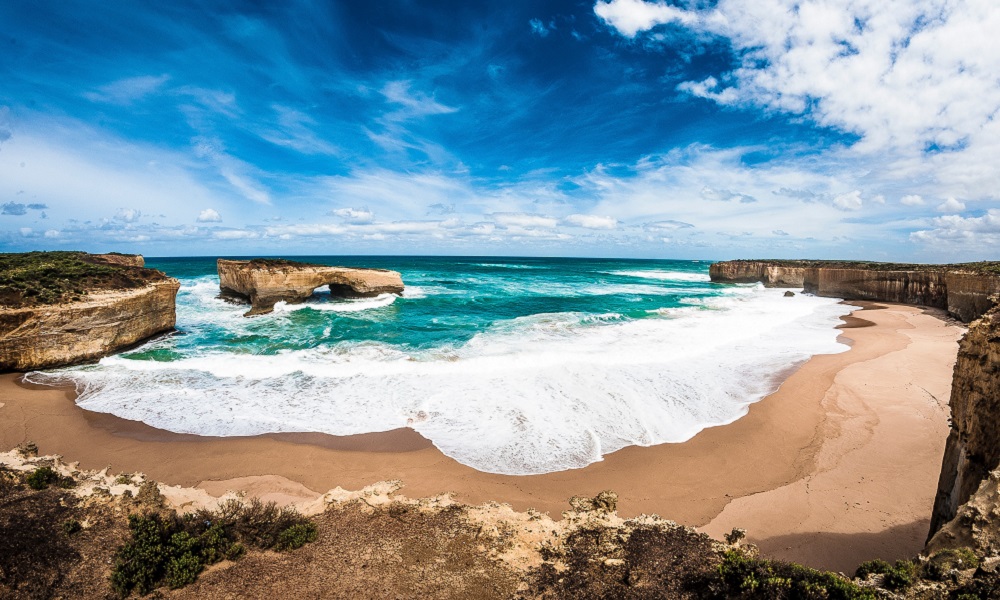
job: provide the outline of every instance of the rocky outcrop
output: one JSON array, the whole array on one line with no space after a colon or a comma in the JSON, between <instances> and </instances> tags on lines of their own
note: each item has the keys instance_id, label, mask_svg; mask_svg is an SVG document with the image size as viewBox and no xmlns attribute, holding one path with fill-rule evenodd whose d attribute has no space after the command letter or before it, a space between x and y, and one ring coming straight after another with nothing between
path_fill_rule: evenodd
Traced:
<instances>
[{"instance_id":1,"label":"rocky outcrop","mask_svg":"<svg viewBox=\"0 0 1000 600\"><path fill-rule=\"evenodd\" d=\"M1000 307L996 307L971 324L967 334L961 341L954 373L950 403L952 428L948 438L932 517L931 532L935 532L958 515L961 508L1000 465L1000 364ZM950 528L954 530L964 527L960 523Z\"/></svg>"},{"instance_id":2,"label":"rocky outcrop","mask_svg":"<svg viewBox=\"0 0 1000 600\"><path fill-rule=\"evenodd\" d=\"M253 306L244 316L270 313L277 302L300 303L309 298L317 287L329 285L332 295L346 298L371 297L385 293L402 294L404 287L400 274L395 271L380 269L367 269L314 265L282 260L256 259L251 261L218 259L217 264L222 296L234 300L248 302Z\"/></svg>"},{"instance_id":3,"label":"rocky outcrop","mask_svg":"<svg viewBox=\"0 0 1000 600\"><path fill-rule=\"evenodd\" d=\"M762 283L767 287L802 287L804 278L805 267L779 265L768 261L727 261L710 264L710 274L712 281L735 283Z\"/></svg>"},{"instance_id":4,"label":"rocky outcrop","mask_svg":"<svg viewBox=\"0 0 1000 600\"><path fill-rule=\"evenodd\" d=\"M953 316L967 323L984 314L992 305L990 296L1000 292L1000 275L984 269L976 270L977 264L949 265L890 265L879 263L852 263L840 261L759 261L737 260L715 263L710 266L710 275L713 282L732 283L747 283L760 282L769 287L802 287L805 292L826 297L836 297L848 300L868 300L911 304L946 309Z\"/></svg>"},{"instance_id":5,"label":"rocky outcrop","mask_svg":"<svg viewBox=\"0 0 1000 600\"><path fill-rule=\"evenodd\" d=\"M164 277L139 289L94 292L77 301L48 305L13 308L0 306L0 371L23 371L63 366L93 361L127 348L155 335L173 329L176 320L175 299L179 286L178 280Z\"/></svg>"},{"instance_id":6,"label":"rocky outcrop","mask_svg":"<svg viewBox=\"0 0 1000 600\"><path fill-rule=\"evenodd\" d=\"M92 258L110 265L138 267L145 267L144 258L142 255L137 255L114 253L107 253L105 254L94 254L90 255Z\"/></svg>"}]
</instances>

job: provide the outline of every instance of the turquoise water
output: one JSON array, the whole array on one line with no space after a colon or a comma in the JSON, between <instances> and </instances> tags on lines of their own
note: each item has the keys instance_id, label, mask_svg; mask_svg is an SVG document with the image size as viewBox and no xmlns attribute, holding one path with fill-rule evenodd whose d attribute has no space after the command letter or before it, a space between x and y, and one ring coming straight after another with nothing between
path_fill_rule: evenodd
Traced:
<instances>
[{"instance_id":1,"label":"turquoise water","mask_svg":"<svg viewBox=\"0 0 1000 600\"><path fill-rule=\"evenodd\" d=\"M542 473L584 466L621 447L683 441L707 426L729 423L780 383L775 375L817 353L843 351L833 327L848 309L833 300L800 295L790 299L777 290L710 283L707 262L572 259L397 257L297 257L320 264L389 268L402 272L405 294L358 300L337 300L321 289L303 305L278 304L274 314L243 318L246 308L220 300L214 258L148 259L147 264L179 279L177 333L93 365L31 376L37 382L73 382L79 390L79 405L174 431L207 435L244 435L278 431L314 431L343 435L412 427L456 460L485 471L514 474Z\"/></svg>"}]
</instances>

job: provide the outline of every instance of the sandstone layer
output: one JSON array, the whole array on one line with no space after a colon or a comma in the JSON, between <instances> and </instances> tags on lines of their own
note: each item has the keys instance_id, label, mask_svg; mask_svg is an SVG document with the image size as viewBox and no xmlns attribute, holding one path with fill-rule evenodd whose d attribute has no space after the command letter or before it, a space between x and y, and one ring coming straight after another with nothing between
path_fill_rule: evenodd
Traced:
<instances>
[{"instance_id":1,"label":"sandstone layer","mask_svg":"<svg viewBox=\"0 0 1000 600\"><path fill-rule=\"evenodd\" d=\"M253 306L244 316L270 313L277 302L300 303L310 297L317 288L328 285L333 296L350 298L373 297L385 293L401 294L405 288L399 272L381 269L369 269L314 265L281 260L236 260L218 259L217 266L223 296L234 300L247 301Z\"/></svg>"},{"instance_id":2,"label":"sandstone layer","mask_svg":"<svg viewBox=\"0 0 1000 600\"><path fill-rule=\"evenodd\" d=\"M144 258L142 255L136 255L116 253L107 253L105 254L93 254L91 257L108 264L121 266L140 267L145 267Z\"/></svg>"},{"instance_id":3,"label":"sandstone layer","mask_svg":"<svg viewBox=\"0 0 1000 600\"><path fill-rule=\"evenodd\" d=\"M981 269L975 264L953 265L889 265L877 263L852 263L840 261L765 261L737 260L716 263L710 266L710 275L713 282L740 283L760 282L769 287L802 287L805 292L826 297L836 297L848 300L866 300L903 303L945 309L953 316L965 322L973 321L993 306L989 296L1000 293L1000 275Z\"/></svg>"},{"instance_id":4,"label":"sandstone layer","mask_svg":"<svg viewBox=\"0 0 1000 600\"><path fill-rule=\"evenodd\" d=\"M995 307L972 324L961 342L954 373L950 402L952 427L947 442L931 524L932 534L960 514L961 508L990 477L990 472L1000 468L1000 349L1000 307ZM960 524L949 526L952 531L963 528ZM992 527L1000 531L1000 521ZM973 523L967 519L969 528ZM999 512L992 518L1000 517Z\"/></svg>"},{"instance_id":5,"label":"sandstone layer","mask_svg":"<svg viewBox=\"0 0 1000 600\"><path fill-rule=\"evenodd\" d=\"M165 277L140 289L95 292L78 301L51 305L14 308L0 307L0 372L42 369L94 361L136 344L152 336L173 329L176 320L175 299L179 286L178 280Z\"/></svg>"}]
</instances>

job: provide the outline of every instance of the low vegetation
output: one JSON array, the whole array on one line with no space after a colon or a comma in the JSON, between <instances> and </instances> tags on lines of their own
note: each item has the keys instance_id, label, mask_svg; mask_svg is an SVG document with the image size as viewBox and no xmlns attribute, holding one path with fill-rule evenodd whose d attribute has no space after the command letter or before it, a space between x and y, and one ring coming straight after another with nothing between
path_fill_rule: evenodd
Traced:
<instances>
[{"instance_id":1,"label":"low vegetation","mask_svg":"<svg viewBox=\"0 0 1000 600\"><path fill-rule=\"evenodd\" d=\"M722 561L709 581L710 598L720 599L801 600L873 600L877 597L872 590L860 587L851 581L833 573L820 571L792 563L758 558L738 548L725 552Z\"/></svg>"},{"instance_id":2,"label":"low vegetation","mask_svg":"<svg viewBox=\"0 0 1000 600\"><path fill-rule=\"evenodd\" d=\"M130 540L115 553L111 582L113 590L123 598L132 593L146 594L163 585L176 589L194 582L205 567L225 559L233 560L241 556L248 547L284 551L296 549L316 539L316 525L294 510L253 499L247 502L229 500L213 511L203 510L181 516L171 512L163 514L157 512L129 517Z\"/></svg>"},{"instance_id":3,"label":"low vegetation","mask_svg":"<svg viewBox=\"0 0 1000 600\"><path fill-rule=\"evenodd\" d=\"M149 282L166 277L159 271L137 267L114 265L102 261L98 258L82 252L64 251L50 252L0 253L0 306L17 307L54 304L80 300L90 293L98 291L144 288Z\"/></svg>"},{"instance_id":4,"label":"low vegetation","mask_svg":"<svg viewBox=\"0 0 1000 600\"><path fill-rule=\"evenodd\" d=\"M963 271L987 274L1000 275L1000 261L988 261L969 263L943 264L922 264L857 261L829 260L811 260L757 259L749 260L741 259L726 262L740 263L745 262L765 262L779 266L812 268L816 267L860 269L875 271L905 271L909 270L926 271Z\"/></svg>"}]
</instances>

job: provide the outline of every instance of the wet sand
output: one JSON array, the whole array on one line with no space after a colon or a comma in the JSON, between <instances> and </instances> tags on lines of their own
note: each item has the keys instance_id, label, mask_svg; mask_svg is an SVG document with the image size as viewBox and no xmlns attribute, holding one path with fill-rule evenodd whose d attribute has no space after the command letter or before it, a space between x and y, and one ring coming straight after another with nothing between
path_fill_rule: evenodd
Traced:
<instances>
[{"instance_id":1,"label":"wet sand","mask_svg":"<svg viewBox=\"0 0 1000 600\"><path fill-rule=\"evenodd\" d=\"M75 406L72 391L19 384L19 375L0 375L0 449L7 450L26 440L35 441L41 454L58 454L88 470L109 467L116 472L140 472L169 485L197 486L218 495L231 488L273 499L300 500L333 488L358 489L378 481L399 479L410 498L453 492L457 500L474 504L490 501L508 502L519 510L533 508L558 516L571 495L593 495L607 488L618 492L621 516L653 513L718 534L739 525L763 550L815 566L845 570L874 555L889 559L913 555L922 547L946 438L950 380L961 329L920 308L853 302L866 308L845 319L843 336L852 348L845 353L815 356L791 374L776 392L750 407L747 415L732 424L706 429L685 443L625 448L586 468L544 475L508 476L480 473L443 455L429 441L410 429L340 438L322 434L286 434L231 438L212 438L172 433Z\"/></svg>"}]
</instances>

